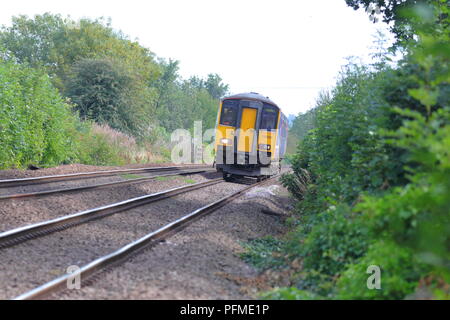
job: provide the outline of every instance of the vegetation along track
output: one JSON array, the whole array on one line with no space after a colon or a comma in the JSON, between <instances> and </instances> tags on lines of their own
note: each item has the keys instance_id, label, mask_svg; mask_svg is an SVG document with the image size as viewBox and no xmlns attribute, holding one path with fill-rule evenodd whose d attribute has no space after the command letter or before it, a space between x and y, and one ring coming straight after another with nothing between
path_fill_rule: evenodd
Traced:
<instances>
[{"instance_id":1,"label":"vegetation along track","mask_svg":"<svg viewBox=\"0 0 450 320\"><path fill-rule=\"evenodd\" d=\"M54 219L49 220L14 229L0 233L0 248L8 247L28 240L54 232L66 229L92 220L97 219L116 213L124 211L153 202L168 198L183 193L195 190L216 184L223 181L221 178L194 184L175 188L164 191L138 197L96 208L83 211L73 214Z\"/></svg>"},{"instance_id":2,"label":"vegetation along track","mask_svg":"<svg viewBox=\"0 0 450 320\"><path fill-rule=\"evenodd\" d=\"M86 281L92 275L106 268L124 261L141 250L151 245L156 243L164 238L181 230L190 223L215 211L246 192L250 189L265 183L269 180L265 180L245 187L240 190L193 211L150 233L128 244L113 252L86 264L74 273L61 276L47 283L18 296L14 299L20 300L31 299L39 299L57 291L64 289L69 281L79 276L82 282ZM221 179L211 181L211 184L215 183L219 183ZM272 177L271 180L277 177Z\"/></svg>"},{"instance_id":3,"label":"vegetation along track","mask_svg":"<svg viewBox=\"0 0 450 320\"><path fill-rule=\"evenodd\" d=\"M53 194L75 192L97 189L120 185L129 184L140 183L148 181L153 179L179 175L186 175L200 173L214 170L209 170L205 168L198 168L200 169L177 171L180 169L169 169L172 170L176 170L176 172L167 174L157 175L146 177L136 178L128 180L105 183L83 186L68 188L62 188L53 190L49 190L34 192L17 193L4 195L0 195L0 200L5 200L18 198L35 197ZM165 169L161 171L167 171Z\"/></svg>"}]
</instances>

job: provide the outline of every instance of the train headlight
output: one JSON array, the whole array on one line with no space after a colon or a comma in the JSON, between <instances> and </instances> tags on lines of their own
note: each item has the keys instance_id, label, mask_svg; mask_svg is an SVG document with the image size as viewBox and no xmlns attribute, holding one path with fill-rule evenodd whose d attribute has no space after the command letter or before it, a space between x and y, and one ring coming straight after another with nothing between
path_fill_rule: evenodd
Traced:
<instances>
[{"instance_id":1,"label":"train headlight","mask_svg":"<svg viewBox=\"0 0 450 320\"><path fill-rule=\"evenodd\" d=\"M260 150L267 150L267 151L271 150L271 146L266 144L260 144L259 147Z\"/></svg>"},{"instance_id":2,"label":"train headlight","mask_svg":"<svg viewBox=\"0 0 450 320\"><path fill-rule=\"evenodd\" d=\"M220 140L221 144L228 145L228 144L232 144L232 141L233 140L224 138Z\"/></svg>"}]
</instances>

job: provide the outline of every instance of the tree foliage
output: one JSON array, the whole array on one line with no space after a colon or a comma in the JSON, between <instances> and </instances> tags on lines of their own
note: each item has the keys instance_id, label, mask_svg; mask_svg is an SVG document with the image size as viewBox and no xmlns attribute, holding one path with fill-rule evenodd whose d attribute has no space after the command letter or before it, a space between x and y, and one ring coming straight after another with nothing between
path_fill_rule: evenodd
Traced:
<instances>
[{"instance_id":1,"label":"tree foliage","mask_svg":"<svg viewBox=\"0 0 450 320\"><path fill-rule=\"evenodd\" d=\"M116 31L111 27L109 22L105 22L102 18L96 20L84 19L77 21L57 15L46 13L32 18L25 16L13 17L11 27L3 26L0 35L0 42L7 49L21 62L28 62L32 66L44 66L49 74L54 77L55 84L59 86L73 65L79 60L86 58L108 58L120 61L143 81L153 81L159 74L159 69L154 60L154 54L149 50L130 40L120 32Z\"/></svg>"},{"instance_id":2,"label":"tree foliage","mask_svg":"<svg viewBox=\"0 0 450 320\"><path fill-rule=\"evenodd\" d=\"M433 6L433 4L437 4L440 2L444 4L446 0L365 0L345 0L347 4L356 10L362 8L372 14L377 14L378 9L383 21L391 25L391 30L397 38L397 42L405 45L407 42L412 41L415 34L416 29L410 27L412 18L407 12L414 8L419 8L425 12L430 12L425 8L432 8L436 10L440 10L440 6ZM441 11L439 14L433 15L434 21L439 24L446 23L446 13ZM418 19L419 23L425 21ZM432 31L433 27L429 30Z\"/></svg>"},{"instance_id":3,"label":"tree foliage","mask_svg":"<svg viewBox=\"0 0 450 320\"><path fill-rule=\"evenodd\" d=\"M151 102L153 98L149 88L143 88L138 86L139 82L134 81L132 73L117 62L101 59L84 59L77 62L73 67L70 75L66 81L66 94L76 106L76 109L79 113L82 119L94 120L100 123L106 123L118 130L138 136L145 126L145 120L150 119L150 112Z\"/></svg>"},{"instance_id":4,"label":"tree foliage","mask_svg":"<svg viewBox=\"0 0 450 320\"><path fill-rule=\"evenodd\" d=\"M292 259L300 259L303 267L294 279L297 283L295 288L269 293L280 298L304 297L350 299L402 299L406 297L418 297L425 292L427 298L449 298L450 268L450 217L448 213L450 194L450 91L448 4L444 1L433 1L428 7L422 2L414 7L415 1L401 1L406 9L401 12L401 23L408 26L414 36L401 43L406 54L396 66L380 63L373 66L349 65L342 70L339 80L330 97L316 106L314 126L301 141L292 162L293 173L283 177L284 183L300 201L297 206L296 228L285 243L284 252ZM372 264L381 267L381 290L368 290L366 268ZM347 1L354 3L370 3L370 1ZM392 19L398 21L396 8Z\"/></svg>"},{"instance_id":5,"label":"tree foliage","mask_svg":"<svg viewBox=\"0 0 450 320\"><path fill-rule=\"evenodd\" d=\"M54 111L56 119L71 108L85 120L105 124L128 135L132 135L140 145L148 148L150 144L154 150L164 150L164 142L168 142L168 133L179 128L191 129L195 121L202 120L204 129L212 128L215 123L219 98L226 94L228 87L217 74L209 74L206 78L195 77L185 80L178 75L178 62L157 58L150 50L131 40L120 31L113 29L110 22L102 18L74 20L68 17L47 13L30 18L26 16L13 17L11 26L2 26L0 32L1 58L12 62L7 68L24 68L34 75L34 70L43 77L48 74L46 85L49 91L48 98L54 100L69 98L72 106L66 104L60 109L54 107L48 116L50 120ZM29 155L19 155L5 148L3 155L4 166L12 165L23 166L28 161L45 162L41 156L48 153L41 151L45 142L34 151L30 148L28 152L36 152L36 159ZM20 136L34 132L31 127L24 128L15 131L17 136L12 138L12 132L2 131L2 139L24 139ZM22 84L19 71L17 78L25 96L33 96L33 86ZM0 105L4 116L9 107L22 114L19 107L10 107L6 99ZM37 96L27 108L39 110L43 108ZM46 124L36 117L36 130L45 130ZM75 157L67 156L62 152L60 161L75 161ZM78 128L77 133L88 136L92 131ZM5 122L14 121L13 113L3 117ZM61 139L60 143L65 144L67 139L60 135L54 134L55 139ZM56 159L44 158L51 164L58 163ZM54 86L59 90L59 97L54 91ZM73 119L69 112L67 119ZM87 143L88 139L78 139ZM40 91L36 91L36 95L41 95ZM90 157L77 158L90 159Z\"/></svg>"},{"instance_id":6,"label":"tree foliage","mask_svg":"<svg viewBox=\"0 0 450 320\"><path fill-rule=\"evenodd\" d=\"M161 60L162 76L156 81L156 87L159 95L157 99L156 107L158 119L163 127L170 131L180 128L192 128L192 123L194 120L203 121L203 125L205 129L214 128L219 98L227 94L228 86L223 84L221 78L216 74L209 74L206 80L194 76L187 80L180 79L178 73L178 62L171 60Z\"/></svg>"},{"instance_id":7,"label":"tree foliage","mask_svg":"<svg viewBox=\"0 0 450 320\"><path fill-rule=\"evenodd\" d=\"M93 120L99 123L105 123L114 128L135 136L140 141L157 141L156 136L160 136L179 128L192 128L194 120L203 120L205 129L213 127L219 98L226 94L228 87L217 74L209 74L205 79L196 77L186 80L181 79L178 73L178 61L158 59L150 50L131 40L120 31L113 29L110 22L102 18L73 20L68 17L46 13L32 18L25 16L13 17L11 27L2 26L0 33L0 45L20 63L26 63L35 68L43 68L50 76L51 80L64 96L71 98L82 118Z\"/></svg>"}]
</instances>

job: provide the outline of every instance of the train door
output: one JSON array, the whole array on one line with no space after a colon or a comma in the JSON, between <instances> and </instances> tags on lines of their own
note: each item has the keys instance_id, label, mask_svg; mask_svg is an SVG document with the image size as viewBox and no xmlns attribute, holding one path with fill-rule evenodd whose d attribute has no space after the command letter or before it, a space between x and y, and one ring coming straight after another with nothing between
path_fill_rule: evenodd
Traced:
<instances>
[{"instance_id":1,"label":"train door","mask_svg":"<svg viewBox=\"0 0 450 320\"><path fill-rule=\"evenodd\" d=\"M240 152L250 153L253 152L253 148L255 136L255 132L258 109L253 107L247 103L246 106L242 104L241 111L241 117L239 134L237 147L237 151Z\"/></svg>"}]
</instances>

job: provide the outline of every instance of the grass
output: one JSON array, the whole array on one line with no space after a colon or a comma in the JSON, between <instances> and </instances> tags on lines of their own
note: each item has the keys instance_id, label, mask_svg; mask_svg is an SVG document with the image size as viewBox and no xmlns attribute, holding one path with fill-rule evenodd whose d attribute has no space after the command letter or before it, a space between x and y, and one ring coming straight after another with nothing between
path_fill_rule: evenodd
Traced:
<instances>
[{"instance_id":1,"label":"grass","mask_svg":"<svg viewBox=\"0 0 450 320\"><path fill-rule=\"evenodd\" d=\"M77 161L84 164L99 165L123 165L135 163L158 163L167 162L167 153L159 154L157 153L164 151L164 148L156 148L149 144L138 144L135 138L112 128L105 124L101 125L94 123L90 124L86 123L85 131L79 134L77 144L79 149Z\"/></svg>"},{"instance_id":2,"label":"grass","mask_svg":"<svg viewBox=\"0 0 450 320\"><path fill-rule=\"evenodd\" d=\"M155 180L160 181L164 181L175 180L180 178L182 177L178 175L176 176L168 176L156 177ZM188 178L184 178L183 181L187 184L193 184L197 182L196 180Z\"/></svg>"},{"instance_id":3,"label":"grass","mask_svg":"<svg viewBox=\"0 0 450 320\"><path fill-rule=\"evenodd\" d=\"M145 176L133 174L122 174L119 176L125 179L131 180L132 179L144 178Z\"/></svg>"},{"instance_id":4,"label":"grass","mask_svg":"<svg viewBox=\"0 0 450 320\"><path fill-rule=\"evenodd\" d=\"M277 254L282 251L281 247L284 243L282 241L271 236L267 236L267 237L250 240L249 242L239 242L245 251L240 254L241 259L250 264L259 270L265 270L269 268L276 269L285 265L285 262L283 258Z\"/></svg>"},{"instance_id":5,"label":"grass","mask_svg":"<svg viewBox=\"0 0 450 320\"><path fill-rule=\"evenodd\" d=\"M158 181L167 181L176 179L180 176L161 176L159 177L155 177L155 180Z\"/></svg>"}]
</instances>

